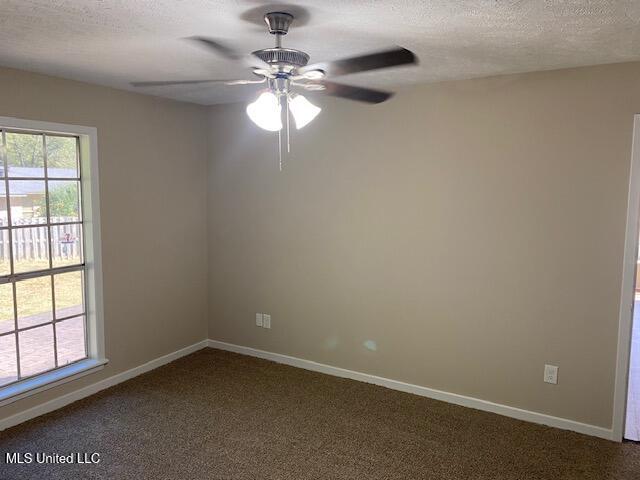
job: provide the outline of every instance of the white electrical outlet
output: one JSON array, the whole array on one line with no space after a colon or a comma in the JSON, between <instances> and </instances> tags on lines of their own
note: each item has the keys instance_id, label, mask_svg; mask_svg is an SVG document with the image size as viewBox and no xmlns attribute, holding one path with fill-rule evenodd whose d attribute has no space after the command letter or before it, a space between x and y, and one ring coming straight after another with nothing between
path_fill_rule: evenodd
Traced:
<instances>
[{"instance_id":1,"label":"white electrical outlet","mask_svg":"<svg viewBox=\"0 0 640 480\"><path fill-rule=\"evenodd\" d=\"M544 382L552 384L557 384L558 382L558 366L550 365L545 365L544 376Z\"/></svg>"},{"instance_id":2,"label":"white electrical outlet","mask_svg":"<svg viewBox=\"0 0 640 480\"><path fill-rule=\"evenodd\" d=\"M263 314L261 313L256 313L255 322L256 326L262 327L263 325Z\"/></svg>"},{"instance_id":3,"label":"white electrical outlet","mask_svg":"<svg viewBox=\"0 0 640 480\"><path fill-rule=\"evenodd\" d=\"M263 314L263 327L269 329L271 328L271 315L269 314Z\"/></svg>"}]
</instances>

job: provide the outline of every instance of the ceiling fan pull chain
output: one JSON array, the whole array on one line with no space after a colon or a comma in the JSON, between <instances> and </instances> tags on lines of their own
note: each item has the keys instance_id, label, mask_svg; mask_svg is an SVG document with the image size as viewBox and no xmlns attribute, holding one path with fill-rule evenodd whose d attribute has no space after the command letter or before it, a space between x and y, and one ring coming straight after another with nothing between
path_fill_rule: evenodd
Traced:
<instances>
[{"instance_id":1,"label":"ceiling fan pull chain","mask_svg":"<svg viewBox=\"0 0 640 480\"><path fill-rule=\"evenodd\" d=\"M279 171L282 172L282 139L281 130L279 130L278 133L278 141L279 161Z\"/></svg>"},{"instance_id":2,"label":"ceiling fan pull chain","mask_svg":"<svg viewBox=\"0 0 640 480\"><path fill-rule=\"evenodd\" d=\"M287 153L290 153L290 130L289 105L288 98L285 98L286 108L286 120L287 140Z\"/></svg>"}]
</instances>

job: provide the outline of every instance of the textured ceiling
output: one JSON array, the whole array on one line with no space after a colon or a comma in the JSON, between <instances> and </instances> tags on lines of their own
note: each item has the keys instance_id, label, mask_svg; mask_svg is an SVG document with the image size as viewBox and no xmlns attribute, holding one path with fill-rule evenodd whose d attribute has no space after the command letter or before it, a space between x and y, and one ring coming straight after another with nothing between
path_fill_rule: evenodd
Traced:
<instances>
[{"instance_id":1,"label":"textured ceiling","mask_svg":"<svg viewBox=\"0 0 640 480\"><path fill-rule=\"evenodd\" d=\"M205 104L239 101L252 93L257 86L189 86L134 89L127 84L131 81L212 78L232 79L252 77L243 67L219 58L180 38L201 35L222 39L246 52L272 46L273 40L261 22L262 13L276 9L293 11L300 20L294 23L283 45L309 52L312 62L343 57L399 44L415 52L421 61L418 67L401 68L343 77L342 82L384 88L408 84L607 63L640 60L640 0L349 0L295 1L289 5L251 0L0 0L0 65Z\"/></svg>"}]
</instances>

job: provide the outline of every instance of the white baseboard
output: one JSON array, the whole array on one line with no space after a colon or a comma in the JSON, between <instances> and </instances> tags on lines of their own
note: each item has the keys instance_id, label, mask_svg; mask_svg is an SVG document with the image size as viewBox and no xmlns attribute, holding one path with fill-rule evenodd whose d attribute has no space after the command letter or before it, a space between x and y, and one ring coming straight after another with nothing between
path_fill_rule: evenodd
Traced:
<instances>
[{"instance_id":1,"label":"white baseboard","mask_svg":"<svg viewBox=\"0 0 640 480\"><path fill-rule=\"evenodd\" d=\"M454 404L489 412L530 422L554 427L610 440L615 440L613 430L562 418L495 403L475 398L416 385L355 371L345 369L299 358L209 339L208 343L209 347L261 358L296 367L339 377L346 378L373 384L400 391L414 394Z\"/></svg>"},{"instance_id":2,"label":"white baseboard","mask_svg":"<svg viewBox=\"0 0 640 480\"><path fill-rule=\"evenodd\" d=\"M154 369L208 346L208 341L204 340L150 361L146 363L102 380L90 385L61 396L1 420L0 421L0 431L16 425L41 415L48 413L81 399L91 395Z\"/></svg>"},{"instance_id":3,"label":"white baseboard","mask_svg":"<svg viewBox=\"0 0 640 480\"><path fill-rule=\"evenodd\" d=\"M153 360L137 367L115 375L1 420L0 421L0 431L57 409L159 367L203 348L210 347L265 359L296 367L339 377L352 379L467 407L490 412L522 420L554 427L610 440L616 440L612 430L567 419L521 409L466 396L438 390L377 376L345 369L299 358L213 340L205 340Z\"/></svg>"}]
</instances>

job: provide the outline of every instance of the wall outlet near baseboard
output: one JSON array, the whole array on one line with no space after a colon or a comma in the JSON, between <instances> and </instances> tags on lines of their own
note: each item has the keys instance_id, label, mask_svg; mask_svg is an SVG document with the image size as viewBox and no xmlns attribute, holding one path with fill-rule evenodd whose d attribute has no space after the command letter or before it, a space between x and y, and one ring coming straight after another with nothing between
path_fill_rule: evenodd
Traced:
<instances>
[{"instance_id":1,"label":"wall outlet near baseboard","mask_svg":"<svg viewBox=\"0 0 640 480\"><path fill-rule=\"evenodd\" d=\"M255 322L256 326L261 327L263 326L263 314L261 313L256 313Z\"/></svg>"},{"instance_id":2,"label":"wall outlet near baseboard","mask_svg":"<svg viewBox=\"0 0 640 480\"><path fill-rule=\"evenodd\" d=\"M552 384L557 384L558 382L558 366L550 365L546 364L548 365L545 365L544 376L544 382Z\"/></svg>"}]
</instances>

